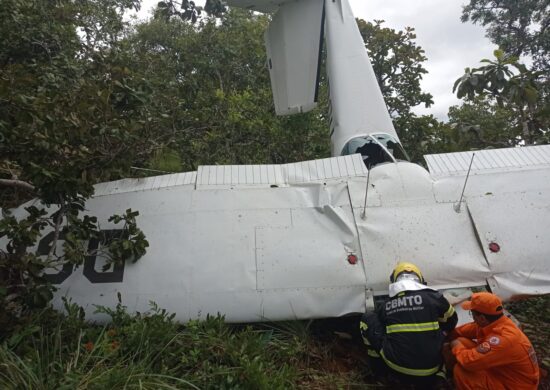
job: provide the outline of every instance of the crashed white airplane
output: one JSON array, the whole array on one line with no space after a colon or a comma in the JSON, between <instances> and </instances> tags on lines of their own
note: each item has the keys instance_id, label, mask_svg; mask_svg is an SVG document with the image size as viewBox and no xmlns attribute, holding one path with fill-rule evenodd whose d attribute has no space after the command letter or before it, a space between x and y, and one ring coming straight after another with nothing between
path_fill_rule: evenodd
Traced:
<instances>
[{"instance_id":1,"label":"crashed white airplane","mask_svg":"<svg viewBox=\"0 0 550 390\"><path fill-rule=\"evenodd\" d=\"M267 54L277 114L290 114L307 111L315 106L321 47L325 38L330 86L332 158L282 165L200 166L198 171L138 179L128 179L96 185L95 196L85 204L90 215L96 215L104 229L114 229L107 217L128 208L139 211L138 223L150 243L146 256L135 264L128 263L102 273L100 258L89 257L81 269L66 265L48 276L59 288L54 302L61 307L61 296L69 295L93 317L94 304L114 307L119 292L128 310L146 312L151 300L175 314L180 321L221 313L231 322L320 318L363 312L374 296L386 295L390 271L399 260L417 263L432 287L439 289L486 287L508 300L514 296L550 293L550 149L550 145L472 152L425 156L430 171L407 161L382 97L355 20L347 0L231 0L230 5L266 12L276 12L266 35ZM38 253L47 252L53 235L43 237Z\"/></svg>"}]
</instances>

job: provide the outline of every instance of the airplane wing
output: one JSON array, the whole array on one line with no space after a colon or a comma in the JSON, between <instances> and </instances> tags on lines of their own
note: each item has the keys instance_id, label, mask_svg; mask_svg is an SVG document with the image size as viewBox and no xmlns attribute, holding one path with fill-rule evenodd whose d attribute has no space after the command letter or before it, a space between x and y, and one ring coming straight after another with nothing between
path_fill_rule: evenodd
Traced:
<instances>
[{"instance_id":1,"label":"airplane wing","mask_svg":"<svg viewBox=\"0 0 550 390\"><path fill-rule=\"evenodd\" d=\"M98 217L102 231L106 235L120 228L108 221L110 215L128 208L139 211L138 223L150 244L145 256L134 264L130 262L106 271L101 270L105 260L100 254L88 256L82 266L65 265L60 269L48 271L48 279L59 287L53 303L55 307L63 308L62 297L67 295L85 308L91 319L102 320L101 316L94 313L94 304L115 307L118 292L129 311L145 312L151 300L177 315L177 319L181 321L218 313L224 314L227 321L235 322L332 317L360 311L364 305L365 277L347 184L353 178L365 179L368 172L359 155L279 165L200 166L198 171L137 179L126 179L95 185L95 195L86 202L86 212ZM46 231L37 248L38 255L47 255L54 233ZM92 239L87 248L101 252L102 244ZM20 217L26 212L20 206L13 214ZM61 236L57 249L61 253L63 241ZM56 212L56 206L50 206L48 212ZM0 248L6 240L0 237Z\"/></svg>"},{"instance_id":2,"label":"airplane wing","mask_svg":"<svg viewBox=\"0 0 550 390\"><path fill-rule=\"evenodd\" d=\"M518 295L548 293L550 282L550 241L547 236L550 231L550 145L430 155L425 156L431 175L436 179L434 183L434 193L438 202L458 201L466 179L467 172L472 161L472 166L464 192L464 211L469 215L489 269L488 283L493 291L505 299L511 299Z\"/></svg>"},{"instance_id":3,"label":"airplane wing","mask_svg":"<svg viewBox=\"0 0 550 390\"><path fill-rule=\"evenodd\" d=\"M150 300L176 314L180 322L222 312L230 322L323 318L364 311L368 297L387 294L388 276L397 261L412 261L422 269L431 287L445 289L489 286L503 298L509 299L521 294L550 294L549 243L546 237L550 224L550 146L505 150L476 152L474 167L469 176L461 211L455 211L466 177L469 156L456 154L427 156L433 176L418 165L406 162L380 164L368 172L359 154L348 156L281 165L201 166L198 171L138 179L126 179L97 185L94 197L86 202L87 213L97 216L106 235L118 228L107 220L111 215L129 207L141 211L137 222L151 244L144 259L102 272L103 259L100 255L87 257L82 267L64 266L48 276L59 288L53 304L62 308L61 296L69 295L97 320L92 304L115 307L118 292L130 311L146 311ZM46 231L37 248L37 254L47 254L53 235ZM88 249L97 250L102 244L91 239ZM23 216L23 207L13 213Z\"/></svg>"}]
</instances>

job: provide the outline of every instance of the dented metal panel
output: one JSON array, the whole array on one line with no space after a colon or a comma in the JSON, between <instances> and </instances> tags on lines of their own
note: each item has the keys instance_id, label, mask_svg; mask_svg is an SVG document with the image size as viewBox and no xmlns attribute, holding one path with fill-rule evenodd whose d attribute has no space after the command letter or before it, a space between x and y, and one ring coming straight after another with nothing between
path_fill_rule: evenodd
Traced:
<instances>
[{"instance_id":1,"label":"dented metal panel","mask_svg":"<svg viewBox=\"0 0 550 390\"><path fill-rule=\"evenodd\" d=\"M361 217L362 207L354 207L366 272L367 284L378 294L386 294L390 274L394 266L400 261L411 262L419 266L430 285L436 288L444 288L483 285L489 273L489 267L477 242L469 216L465 213L456 213L451 204L433 204L429 205L401 207L367 207L365 219Z\"/></svg>"},{"instance_id":2,"label":"dented metal panel","mask_svg":"<svg viewBox=\"0 0 550 390\"><path fill-rule=\"evenodd\" d=\"M550 231L550 201L548 192L512 192L468 199L467 203L485 255L490 267L491 275L489 279L491 285L505 300L516 294L540 294L547 290L550 285L549 261L550 247L550 241L547 236ZM540 261L546 257L547 261Z\"/></svg>"},{"instance_id":3,"label":"dented metal panel","mask_svg":"<svg viewBox=\"0 0 550 390\"><path fill-rule=\"evenodd\" d=\"M137 222L151 244L146 256L135 264L126 263L119 282L94 281L78 267L61 283L55 299L56 307L62 307L61 297L68 294L93 316L94 304L115 307L118 292L130 311L146 311L151 300L177 315L180 321L220 312L231 322L329 317L364 311L368 289L378 295L387 293L388 276L397 261L412 261L421 268L431 286L439 289L485 285L486 281L505 298L519 294L549 293L550 274L544 262L550 250L543 233L550 231L549 180L543 180L549 169L484 174L472 177L460 212L456 211L452 193L461 189L464 177L456 176L434 180L420 167L411 163L383 164L371 169L367 207L365 211L366 169L355 164L357 156L291 164L284 166L238 166L201 170L198 178L209 185L177 185L183 176L150 178L140 190L124 187L129 182L106 183L100 187L111 195L97 196L87 202L86 209L98 217L102 229L117 229L107 220L111 215L130 207L141 212ZM271 177L284 184L273 188L264 185ZM490 253L487 246L496 241L501 249L499 253ZM100 258L93 264L95 275L102 276ZM346 261L349 254L357 255L357 264ZM223 187L229 181L237 183Z\"/></svg>"},{"instance_id":4,"label":"dented metal panel","mask_svg":"<svg viewBox=\"0 0 550 390\"><path fill-rule=\"evenodd\" d=\"M347 258L349 254L359 255L359 246L352 213L350 207L335 207L327 206L322 209L297 209L291 210L292 220L292 226L280 228L274 227L257 227L256 233L257 289L263 290L295 288L336 287L364 286L365 278L362 266L358 264L350 264Z\"/></svg>"},{"instance_id":5,"label":"dented metal panel","mask_svg":"<svg viewBox=\"0 0 550 390\"><path fill-rule=\"evenodd\" d=\"M154 188L155 183L162 185L164 178L158 177L150 183L149 190L119 193L91 198L85 206L97 217L103 229L116 229L108 220L109 216L129 207L140 211L138 223L150 243L146 256L135 263L124 264L119 282L91 281L81 268L74 269L60 285L54 301L56 307L62 307L61 297L67 294L84 307L92 319L102 320L101 316L94 315L94 304L115 307L118 293L130 311L146 311L151 300L172 312L182 321L222 312L230 322L315 318L340 315L361 311L364 304L365 277L362 265L348 263L347 256L350 252L359 255L359 245L346 182L340 178L282 188L206 189L198 191L189 186L179 186ZM101 277L101 258L92 266Z\"/></svg>"}]
</instances>

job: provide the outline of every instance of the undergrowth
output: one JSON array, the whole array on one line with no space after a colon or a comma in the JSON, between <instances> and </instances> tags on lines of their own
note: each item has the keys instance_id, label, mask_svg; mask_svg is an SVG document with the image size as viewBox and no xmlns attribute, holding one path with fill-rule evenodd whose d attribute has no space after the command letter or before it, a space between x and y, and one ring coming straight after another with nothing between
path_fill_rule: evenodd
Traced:
<instances>
[{"instance_id":1,"label":"undergrowth","mask_svg":"<svg viewBox=\"0 0 550 390\"><path fill-rule=\"evenodd\" d=\"M546 372L550 369L550 295L547 295L506 304L506 308L513 313L516 318L520 321L523 330L533 344L541 365ZM550 388L548 378L546 378L546 388Z\"/></svg>"},{"instance_id":2,"label":"undergrowth","mask_svg":"<svg viewBox=\"0 0 550 390\"><path fill-rule=\"evenodd\" d=\"M211 317L181 325L174 321L174 316L152 304L149 313L130 315L120 303L114 310L98 306L97 311L108 315L112 320L106 325L91 324L85 320L83 309L66 301L66 314L60 314L50 309L37 312L32 322L20 328L9 337L3 340L0 346L0 389L94 389L120 388L159 389L267 389L308 388L344 388L355 378L340 374L338 370L325 370L319 362L330 357L330 351L310 338L309 322L292 322L276 324L244 325L238 326L226 324L221 316Z\"/></svg>"},{"instance_id":3,"label":"undergrowth","mask_svg":"<svg viewBox=\"0 0 550 390\"><path fill-rule=\"evenodd\" d=\"M85 322L82 310L74 304L66 303L67 315L61 315L49 310L42 311L31 325L22 328L14 335L3 342L0 348L0 389L53 389L158 388L222 389L255 388L289 388L297 379L296 360L302 356L306 346L290 333L268 330L258 330L246 325L238 329L225 324L223 317L209 317L202 321L192 321L183 326L176 323L173 315L153 304L149 313L130 315L120 303L114 311L100 306L97 311L111 315L112 322L105 326L94 325Z\"/></svg>"},{"instance_id":4,"label":"undergrowth","mask_svg":"<svg viewBox=\"0 0 550 390\"><path fill-rule=\"evenodd\" d=\"M114 309L98 307L97 311L110 317L110 322L104 325L89 323L84 317L84 311L76 305L66 301L64 315L49 309L35 312L31 321L0 340L0 389L232 389L371 389L390 388L370 379L366 354L360 341L353 337L357 327L358 318L350 318L247 325L227 325L222 316L208 317L201 321L191 321L182 326L174 320L174 316L152 303L149 313L129 314L121 303ZM505 305L522 322L525 331L535 346L543 368L549 369L549 343L550 295ZM548 378L543 377L540 389L549 389Z\"/></svg>"}]
</instances>

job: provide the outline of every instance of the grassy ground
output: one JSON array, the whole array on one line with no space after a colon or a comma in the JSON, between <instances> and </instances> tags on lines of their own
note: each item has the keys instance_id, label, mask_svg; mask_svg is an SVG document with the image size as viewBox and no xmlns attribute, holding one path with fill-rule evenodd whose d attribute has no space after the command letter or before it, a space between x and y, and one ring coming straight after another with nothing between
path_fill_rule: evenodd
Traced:
<instances>
[{"instance_id":1,"label":"grassy ground","mask_svg":"<svg viewBox=\"0 0 550 390\"><path fill-rule=\"evenodd\" d=\"M524 333L527 335L534 346L541 368L542 379L540 389L550 390L550 379L548 373L550 369L550 294L546 296L530 299L508 304L506 306L509 311L521 322Z\"/></svg>"},{"instance_id":2,"label":"grassy ground","mask_svg":"<svg viewBox=\"0 0 550 390\"><path fill-rule=\"evenodd\" d=\"M68 314L64 317L50 311L39 313L33 322L19 330L0 344L0 389L102 389L106 388L173 389L284 389L292 388L315 389L369 389L392 388L373 381L366 359L366 353L358 337L357 318L235 326L226 325L221 317L191 322L183 326L174 322L170 314L153 306L150 313L136 316L127 315L122 306L113 311L101 309L111 315L113 321L105 327L86 323L78 307L67 304ZM508 305L509 310L523 322L525 331L535 346L542 365L549 369L550 297L543 297ZM547 377L540 388L549 389Z\"/></svg>"}]
</instances>

